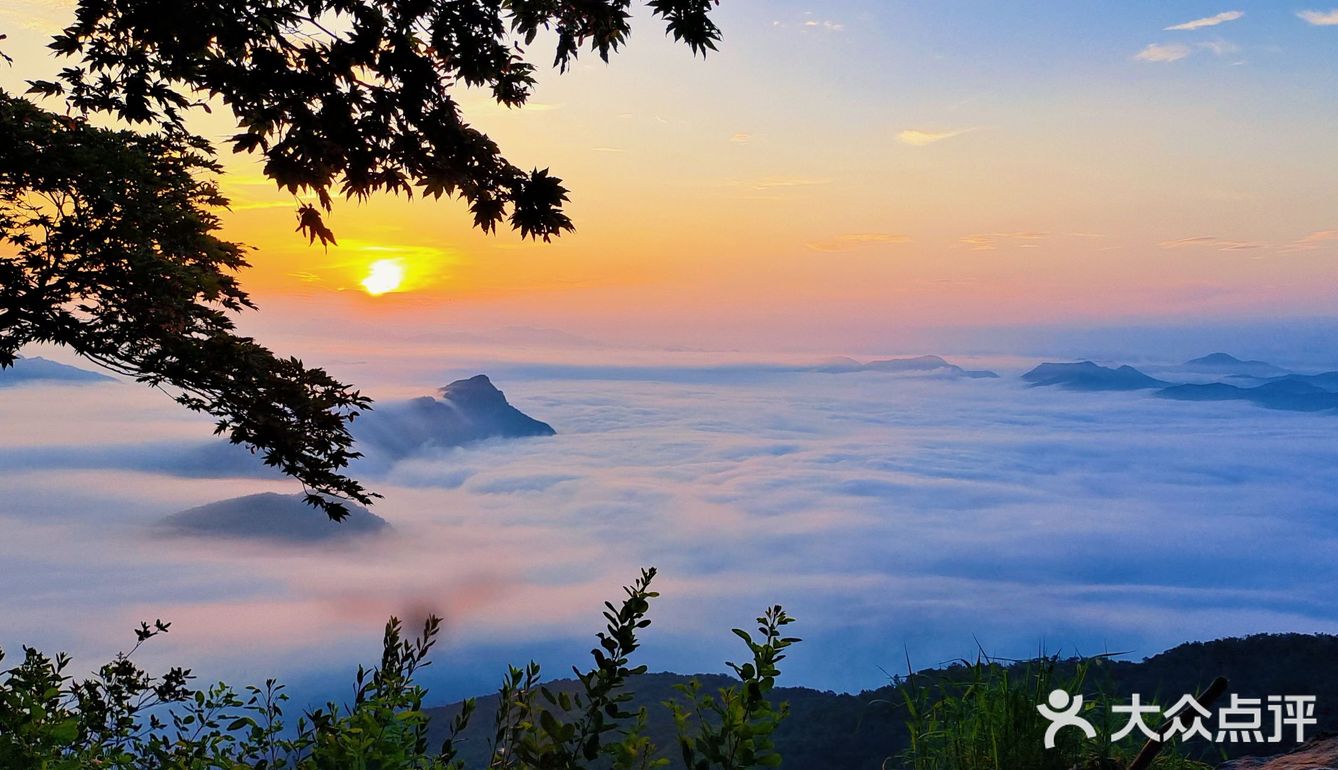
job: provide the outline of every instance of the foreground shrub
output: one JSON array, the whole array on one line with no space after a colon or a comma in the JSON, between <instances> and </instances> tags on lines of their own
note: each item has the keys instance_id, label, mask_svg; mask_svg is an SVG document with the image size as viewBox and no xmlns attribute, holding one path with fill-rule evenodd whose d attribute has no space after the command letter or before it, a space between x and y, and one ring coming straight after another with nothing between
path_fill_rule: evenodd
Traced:
<instances>
[{"instance_id":1,"label":"foreground shrub","mask_svg":"<svg viewBox=\"0 0 1338 770\"><path fill-rule=\"evenodd\" d=\"M91 768L130 770L465 770L454 743L475 714L474 701L467 701L441 745L428 746L425 689L414 682L437 638L441 621L428 617L419 636L407 640L397 618L386 624L380 665L358 671L352 704L330 704L303 714L293 726L284 721L288 696L276 681L238 691L222 683L195 690L191 671L176 667L159 676L150 675L131 660L139 645L170 628L162 620L138 628L136 646L78 682L66 674L71 660L63 654L51 658L25 647L23 662L0 674L0 768L7 770L81 770ZM606 630L598 634L591 669L576 672L579 685L575 692L555 692L541 685L538 664L510 668L501 687L488 769L571 770L596 767L628 770L661 767L669 762L643 734L645 711L629 712L629 683L646 668L629 663L639 644L637 632L648 626L653 567L627 588L621 606L605 603ZM741 682L711 695L688 687L688 702L671 704L679 730L678 748L692 770L732 770L780 764L770 736L787 712L768 701L785 648L798 641L780 633L793 620L777 605L758 618L759 639L737 628L753 659L731 665Z\"/></svg>"}]
</instances>

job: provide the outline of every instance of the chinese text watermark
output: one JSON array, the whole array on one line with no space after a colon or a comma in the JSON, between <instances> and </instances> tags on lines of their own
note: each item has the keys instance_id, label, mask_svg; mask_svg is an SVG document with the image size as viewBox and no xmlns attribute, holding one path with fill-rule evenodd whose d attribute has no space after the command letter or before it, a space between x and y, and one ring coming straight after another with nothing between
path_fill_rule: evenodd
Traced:
<instances>
[{"instance_id":1,"label":"chinese text watermark","mask_svg":"<svg viewBox=\"0 0 1338 770\"><path fill-rule=\"evenodd\" d=\"M1152 740L1165 741L1178 737L1185 739L1200 738L1221 743L1279 743L1289 740L1305 742L1305 728L1316 724L1316 695L1270 695L1265 698L1244 698L1232 693L1229 704L1216 711L1215 730L1208 726L1214 714L1189 695L1184 695L1167 709L1144 702L1136 692L1127 704L1116 704L1109 707L1112 715L1122 715L1125 720L1123 728L1110 734L1112 743L1136 733ZM1038 712L1051 722L1043 736L1046 749L1054 747L1056 734L1063 728L1077 728L1089 739L1096 738L1097 730L1082 714L1084 697L1057 689L1048 694L1047 703L1037 705Z\"/></svg>"}]
</instances>

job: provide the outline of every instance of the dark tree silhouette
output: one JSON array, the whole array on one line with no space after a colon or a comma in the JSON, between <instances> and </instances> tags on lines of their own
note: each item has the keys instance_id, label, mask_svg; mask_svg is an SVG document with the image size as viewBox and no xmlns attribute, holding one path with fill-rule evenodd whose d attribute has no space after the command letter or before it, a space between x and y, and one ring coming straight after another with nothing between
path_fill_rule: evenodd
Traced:
<instances>
[{"instance_id":1,"label":"dark tree silhouette","mask_svg":"<svg viewBox=\"0 0 1338 770\"><path fill-rule=\"evenodd\" d=\"M343 472L355 452L346 426L371 403L354 389L235 333L230 314L253 307L234 274L246 266L244 246L221 239L214 210L227 204L213 180L220 170L210 143L187 130L186 115L215 98L237 119L232 151L263 154L265 175L298 197L298 229L311 241L336 242L323 217L338 196L361 199L378 192L464 199L478 228L492 233L503 221L523 237L548 239L573 228L562 207L568 192L548 170L525 171L508 162L494 141L464 121L453 93L460 87L486 88L503 106L522 106L531 93L535 69L525 51L543 29L557 36L555 66L564 71L586 46L606 61L630 35L630 0L80 0L74 23L53 39L50 49L75 61L53 81L30 81L30 93L65 100L63 116L0 90L0 366L11 366L19 348L28 343L58 343L117 372L174 392L180 404L218 417L217 431L305 484L309 501L338 521L347 513L339 498L368 504L373 494ZM646 0L672 36L703 56L720 38L709 13L719 0ZM87 117L110 115L134 130L93 128Z\"/></svg>"}]
</instances>

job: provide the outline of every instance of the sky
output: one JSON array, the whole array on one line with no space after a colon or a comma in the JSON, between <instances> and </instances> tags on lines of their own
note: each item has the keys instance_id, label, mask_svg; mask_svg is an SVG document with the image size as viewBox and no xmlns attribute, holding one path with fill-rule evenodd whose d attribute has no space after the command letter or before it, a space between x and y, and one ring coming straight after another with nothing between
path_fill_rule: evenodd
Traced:
<instances>
[{"instance_id":1,"label":"sky","mask_svg":"<svg viewBox=\"0 0 1338 770\"><path fill-rule=\"evenodd\" d=\"M697 60L642 13L629 45L608 66L589 55L564 76L548 69L543 38L531 48L543 74L528 107L506 111L479 93L461 93L463 112L521 166L549 168L567 181L577 231L550 245L473 231L463 204L384 198L340 204L330 221L341 243L327 251L296 238L293 197L276 191L247 157L228 158L224 188L234 201L225 232L257 248L244 283L273 315L255 328L275 335L312 316L344 327L365 345L422 323L556 328L624 343L760 350L922 346L935 330L1117 326L1332 316L1338 243L1331 170L1338 159L1338 26L1329 7L1271 2L1028 2L792 2L729 0L717 12L724 36L719 52ZM0 12L17 63L0 77L5 86L55 67L38 44L69 13L63 0L19 0ZM403 269L402 291L370 297L360 284L385 259ZM198 123L212 137L231 133L223 116Z\"/></svg>"}]
</instances>

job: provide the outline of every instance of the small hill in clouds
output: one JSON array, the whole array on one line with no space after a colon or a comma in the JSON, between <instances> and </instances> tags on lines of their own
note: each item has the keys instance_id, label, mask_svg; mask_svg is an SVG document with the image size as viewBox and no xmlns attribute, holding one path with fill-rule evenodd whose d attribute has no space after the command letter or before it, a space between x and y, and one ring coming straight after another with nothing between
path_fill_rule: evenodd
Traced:
<instances>
[{"instance_id":1,"label":"small hill in clouds","mask_svg":"<svg viewBox=\"0 0 1338 770\"><path fill-rule=\"evenodd\" d=\"M871 371L921 375L933 375L951 377L984 378L998 378L997 374L991 371L979 370L969 370L952 363L937 355L923 355L915 357L876 360L865 363L846 357L839 357L827 360L814 367L812 370L833 373Z\"/></svg>"},{"instance_id":2,"label":"small hill in clouds","mask_svg":"<svg viewBox=\"0 0 1338 770\"><path fill-rule=\"evenodd\" d=\"M56 362L40 357L19 357L10 368L0 369L0 388L31 383L51 384L56 383L88 384L100 382L115 382L114 378L103 374Z\"/></svg>"},{"instance_id":3,"label":"small hill in clouds","mask_svg":"<svg viewBox=\"0 0 1338 770\"><path fill-rule=\"evenodd\" d=\"M981 370L967 370L936 355L926 355L910 358L891 359L871 361L862 367L867 371L914 372L941 373L972 378L998 378L997 373Z\"/></svg>"},{"instance_id":4,"label":"small hill in clouds","mask_svg":"<svg viewBox=\"0 0 1338 770\"><path fill-rule=\"evenodd\" d=\"M1274 382L1289 381L1307 383L1332 392L1338 392L1338 370L1323 373L1310 375L1290 374L1283 377L1274 378Z\"/></svg>"},{"instance_id":5,"label":"small hill in clouds","mask_svg":"<svg viewBox=\"0 0 1338 770\"><path fill-rule=\"evenodd\" d=\"M1186 374L1212 374L1220 380L1179 384L1154 378L1128 365L1112 368L1100 366L1090 361L1074 363L1043 363L1021 376L1034 387L1056 386L1071 390L1088 391L1124 391L1156 389L1155 396L1170 400L1199 402L1222 401L1241 401L1272 409L1308 412L1338 412L1338 371L1310 375L1296 374L1262 361L1244 361L1224 353L1214 353L1167 369Z\"/></svg>"},{"instance_id":6,"label":"small hill in clouds","mask_svg":"<svg viewBox=\"0 0 1338 770\"><path fill-rule=\"evenodd\" d=\"M267 541L286 544L336 541L376 535L390 530L388 522L360 506L348 503L349 515L343 522L334 522L322 511L306 504L301 494L289 495L273 493L263 493L214 502L169 515L159 522L158 531L164 535Z\"/></svg>"},{"instance_id":7,"label":"small hill in clouds","mask_svg":"<svg viewBox=\"0 0 1338 770\"><path fill-rule=\"evenodd\" d=\"M1175 386L1161 390L1156 395L1162 398L1186 401L1221 401L1236 400L1245 401L1268 408L1292 411L1315 412L1338 409L1338 371L1320 375L1290 375L1273 379L1253 387L1241 387L1226 383L1190 384Z\"/></svg>"},{"instance_id":8,"label":"small hill in clouds","mask_svg":"<svg viewBox=\"0 0 1338 770\"><path fill-rule=\"evenodd\" d=\"M490 438L518 438L556 435L556 431L548 424L528 416L510 404L502 391L495 387L487 376L481 374L470 378L456 381L440 389L438 397L427 396L380 405L353 423L353 432L356 440L393 457L403 457L425 448L458 446Z\"/></svg>"},{"instance_id":9,"label":"small hill in clouds","mask_svg":"<svg viewBox=\"0 0 1338 770\"><path fill-rule=\"evenodd\" d=\"M1094 391L1124 391L1166 387L1172 384L1149 376L1131 366L1123 365L1117 368L1104 367L1088 361L1073 363L1043 363L1022 375L1022 379L1037 387L1056 386L1071 390Z\"/></svg>"},{"instance_id":10,"label":"small hill in clouds","mask_svg":"<svg viewBox=\"0 0 1338 770\"><path fill-rule=\"evenodd\" d=\"M908 371L931 371L941 369L958 370L962 368L951 364L940 356L934 355L925 355L916 357L878 360L867 362L862 368L866 370L903 372Z\"/></svg>"},{"instance_id":11,"label":"small hill in clouds","mask_svg":"<svg viewBox=\"0 0 1338 770\"><path fill-rule=\"evenodd\" d=\"M1207 374L1264 378L1280 376L1288 374L1288 370L1263 361L1239 359L1227 353L1217 352L1185 362L1181 367L1182 371Z\"/></svg>"}]
</instances>

